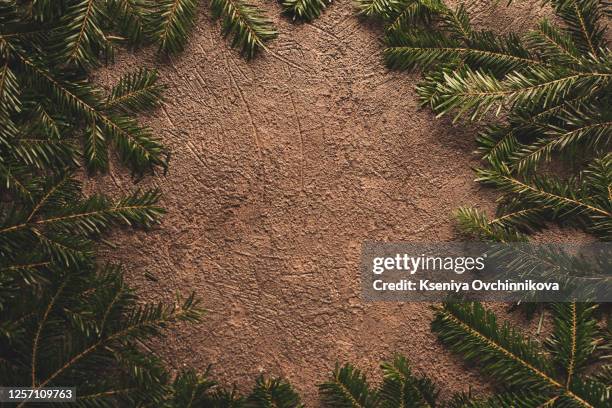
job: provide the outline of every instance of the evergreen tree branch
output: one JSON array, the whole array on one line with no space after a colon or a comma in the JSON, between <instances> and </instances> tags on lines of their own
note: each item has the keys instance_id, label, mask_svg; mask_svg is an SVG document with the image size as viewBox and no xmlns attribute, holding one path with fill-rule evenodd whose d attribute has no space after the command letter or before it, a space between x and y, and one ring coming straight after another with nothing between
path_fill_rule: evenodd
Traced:
<instances>
[{"instance_id":1,"label":"evergreen tree branch","mask_svg":"<svg viewBox=\"0 0 612 408\"><path fill-rule=\"evenodd\" d=\"M10 68L8 63L5 63L0 70L0 114L8 116L11 113L20 111L21 103L19 89L20 87L16 76Z\"/></svg>"},{"instance_id":2,"label":"evergreen tree branch","mask_svg":"<svg viewBox=\"0 0 612 408\"><path fill-rule=\"evenodd\" d=\"M455 212L455 216L459 224L459 228L465 233L487 241L500 242L516 242L527 241L527 237L514 229L510 229L506 228L506 224L500 219L489 220L487 216L482 212L476 209L469 207L461 207Z\"/></svg>"},{"instance_id":3,"label":"evergreen tree branch","mask_svg":"<svg viewBox=\"0 0 612 408\"><path fill-rule=\"evenodd\" d=\"M507 169L499 168L498 169L486 170L484 169L478 170L478 177L477 181L494 185L503 191L515 194L525 201L538 205L551 206L558 214L579 213L577 214L585 213L595 216L611 217L612 213L605 209L597 206L577 196L578 194L567 188L570 186L563 186L557 183L552 179L534 177L531 184L519 180L511 176Z\"/></svg>"},{"instance_id":4,"label":"evergreen tree branch","mask_svg":"<svg viewBox=\"0 0 612 408\"><path fill-rule=\"evenodd\" d=\"M570 388L575 377L584 367L596 348L597 340L597 322L593 317L593 313L596 307L588 304L572 302L573 303L559 303L553 304L554 320L554 330L547 344L553 355L557 363L564 369L566 377L565 387Z\"/></svg>"},{"instance_id":5,"label":"evergreen tree branch","mask_svg":"<svg viewBox=\"0 0 612 408\"><path fill-rule=\"evenodd\" d=\"M330 407L339 408L375 408L378 398L376 392L372 391L366 381L365 377L360 371L349 364L347 364L341 367L337 364L332 376L329 381L319 385L319 390L323 404Z\"/></svg>"},{"instance_id":6,"label":"evergreen tree branch","mask_svg":"<svg viewBox=\"0 0 612 408\"><path fill-rule=\"evenodd\" d=\"M379 17L385 19L390 18L401 6L402 2L399 0L356 0L355 4L358 10L358 14L368 17Z\"/></svg>"},{"instance_id":7,"label":"evergreen tree branch","mask_svg":"<svg viewBox=\"0 0 612 408\"><path fill-rule=\"evenodd\" d=\"M381 368L383 372L383 383L380 388L379 392L380 398L380 405L383 407L409 407L414 406L435 408L439 392L430 380L424 377L417 378L412 373L405 357L397 355L391 363L382 363Z\"/></svg>"},{"instance_id":8,"label":"evergreen tree branch","mask_svg":"<svg viewBox=\"0 0 612 408\"><path fill-rule=\"evenodd\" d=\"M233 35L231 45L240 49L242 54L248 59L253 58L260 48L265 49L265 42L274 38L277 36L277 32L271 22L265 18L262 12L256 7L242 0L212 0L210 6L212 13L214 19L222 19L222 31L224 36Z\"/></svg>"},{"instance_id":9,"label":"evergreen tree branch","mask_svg":"<svg viewBox=\"0 0 612 408\"><path fill-rule=\"evenodd\" d=\"M55 34L56 49L54 50L57 55L55 60L59 64L79 64L87 66L93 66L97 65L98 55L102 52L108 54L110 45L101 27L101 23L104 18L102 7L98 4L98 0L79 0L70 5L62 19L60 25L61 29Z\"/></svg>"},{"instance_id":10,"label":"evergreen tree branch","mask_svg":"<svg viewBox=\"0 0 612 408\"><path fill-rule=\"evenodd\" d=\"M300 408L304 406L300 403L300 398L290 384L279 379L266 379L261 376L256 381L256 385L246 401L245 406L255 408Z\"/></svg>"},{"instance_id":11,"label":"evergreen tree branch","mask_svg":"<svg viewBox=\"0 0 612 408\"><path fill-rule=\"evenodd\" d=\"M547 20L543 20L539 23L537 31L528 32L528 42L531 48L538 50L547 60L551 60L560 64L572 66L573 65L579 66L583 64L580 53L570 37L561 32Z\"/></svg>"},{"instance_id":12,"label":"evergreen tree branch","mask_svg":"<svg viewBox=\"0 0 612 408\"><path fill-rule=\"evenodd\" d=\"M146 305L135 310L132 315L127 317L127 324L110 334L98 340L74 355L43 380L38 382L37 388L43 388L76 364L99 349L114 343L116 341L125 341L136 336L142 336L154 332L172 322L181 321L192 321L199 318L201 312L194 301L193 297L188 297L181 307L171 308L163 308L161 304L153 305Z\"/></svg>"},{"instance_id":13,"label":"evergreen tree branch","mask_svg":"<svg viewBox=\"0 0 612 408\"><path fill-rule=\"evenodd\" d=\"M36 388L37 384L37 371L36 373L38 363L37 359L39 344L39 342L43 328L48 319L51 310L55 305L58 299L65 287L69 280L65 279L61 285L57 289L57 290L53 296L49 301L39 321L38 322L36 331L33 342L31 354L31 386Z\"/></svg>"},{"instance_id":14,"label":"evergreen tree branch","mask_svg":"<svg viewBox=\"0 0 612 408\"><path fill-rule=\"evenodd\" d=\"M156 7L150 15L150 26L153 27L153 34L157 39L159 43L159 50L165 53L174 54L183 50L190 33L195 25L196 13L198 4L198 0L162 0L157 2Z\"/></svg>"},{"instance_id":15,"label":"evergreen tree branch","mask_svg":"<svg viewBox=\"0 0 612 408\"><path fill-rule=\"evenodd\" d=\"M383 16L388 22L386 29L389 32L394 32L407 31L414 25L421 23L426 24L430 23L434 14L439 13L445 8L439 0L405 0L398 2L397 7L391 9L388 16Z\"/></svg>"},{"instance_id":16,"label":"evergreen tree branch","mask_svg":"<svg viewBox=\"0 0 612 408\"><path fill-rule=\"evenodd\" d=\"M108 150L106 137L102 129L98 126L97 126L95 121L94 121L84 130L84 141L83 152L87 169L90 173L94 173L98 171L104 171L108 169Z\"/></svg>"},{"instance_id":17,"label":"evergreen tree branch","mask_svg":"<svg viewBox=\"0 0 612 408\"><path fill-rule=\"evenodd\" d=\"M607 122L591 123L585 124L581 127L566 131L562 129L552 129L546 137L540 138L534 143L524 147L514 153L509 161L511 167L515 169L520 174L524 174L529 171L534 171L537 167L538 163L542 161L549 162L554 152L562 152L578 145L587 146L598 146L609 143L612 133L612 121L605 121Z\"/></svg>"},{"instance_id":18,"label":"evergreen tree branch","mask_svg":"<svg viewBox=\"0 0 612 408\"><path fill-rule=\"evenodd\" d=\"M555 0L552 1L556 14L568 25L568 29L572 36L575 42L583 53L598 56L607 46L605 38L605 29L600 25L601 15L601 5L599 0Z\"/></svg>"},{"instance_id":19,"label":"evergreen tree branch","mask_svg":"<svg viewBox=\"0 0 612 408\"><path fill-rule=\"evenodd\" d=\"M104 133L113 139L124 161L135 171L140 173L151 170L156 166L167 167L167 153L158 140L152 137L148 129L139 127L133 119L123 116L106 114L100 108L101 103L96 97L93 90L86 87L78 93L73 89L75 84L63 83L54 78L51 74L21 54L19 57L25 66L38 81L40 87L52 94L58 104L68 110L76 114L82 115L96 123ZM87 146L94 146L93 142Z\"/></svg>"},{"instance_id":20,"label":"evergreen tree branch","mask_svg":"<svg viewBox=\"0 0 612 408\"><path fill-rule=\"evenodd\" d=\"M594 407L582 396L567 388L554 377L548 362L541 357L540 353L532 342L523 340L508 324L498 327L494 314L486 310L478 303L457 304L445 303L443 307L437 311L435 320L432 324L432 330L437 333L441 341L469 360L479 362L485 372L494 375L509 387L540 392L543 396L547 395L551 398L557 395L583 407Z\"/></svg>"},{"instance_id":21,"label":"evergreen tree branch","mask_svg":"<svg viewBox=\"0 0 612 408\"><path fill-rule=\"evenodd\" d=\"M471 111L471 120L481 117L497 104L499 113L504 103L509 106L541 104L545 107L549 107L558 102L567 95L583 90L593 91L607 86L612 78L612 74L603 72L575 73L570 73L548 68L532 68L522 73L515 72L507 75L502 82L491 75L477 71L467 70L453 74L445 73L443 82L439 84L439 103L434 108L441 115L452 110L458 110L456 118Z\"/></svg>"},{"instance_id":22,"label":"evergreen tree branch","mask_svg":"<svg viewBox=\"0 0 612 408\"><path fill-rule=\"evenodd\" d=\"M111 0L107 2L108 13L113 22L118 26L122 34L126 36L131 45L136 45L142 42L148 35L149 28L147 26L147 2L142 3L142 0Z\"/></svg>"},{"instance_id":23,"label":"evergreen tree branch","mask_svg":"<svg viewBox=\"0 0 612 408\"><path fill-rule=\"evenodd\" d=\"M45 188L44 194L39 198L35 200L34 204L25 221L27 223L31 221L39 212L49 205L57 208L65 205L69 205L69 201L78 197L77 192L80 186L75 180L71 178L71 173L65 172L64 174L59 176L60 177L50 179L47 186Z\"/></svg>"},{"instance_id":24,"label":"evergreen tree branch","mask_svg":"<svg viewBox=\"0 0 612 408\"><path fill-rule=\"evenodd\" d=\"M294 20L306 21L309 22L319 17L324 9L326 8L326 0L281 0L280 4L281 4L284 13L290 16ZM327 0L328 3L331 3L331 0Z\"/></svg>"},{"instance_id":25,"label":"evergreen tree branch","mask_svg":"<svg viewBox=\"0 0 612 408\"><path fill-rule=\"evenodd\" d=\"M137 71L124 75L113 89L108 97L104 109L120 111L126 113L133 113L140 112L160 106L162 99L162 93L165 88L161 85L157 84L158 77L156 69L151 70L142 68Z\"/></svg>"}]
</instances>

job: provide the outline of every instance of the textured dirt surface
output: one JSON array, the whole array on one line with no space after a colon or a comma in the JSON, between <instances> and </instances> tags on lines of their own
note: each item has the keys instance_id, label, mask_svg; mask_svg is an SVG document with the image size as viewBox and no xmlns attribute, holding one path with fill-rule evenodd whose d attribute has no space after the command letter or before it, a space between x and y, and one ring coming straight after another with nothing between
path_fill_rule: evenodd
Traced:
<instances>
[{"instance_id":1,"label":"textured dirt surface","mask_svg":"<svg viewBox=\"0 0 612 408\"><path fill-rule=\"evenodd\" d=\"M249 63L230 50L203 6L193 38L185 52L161 65L161 76L168 87L166 106L144 120L160 133L173 153L168 175L140 182L161 187L168 212L160 229L147 233L124 234L122 247L105 255L125 263L131 281L146 298L172 301L175 293L197 292L209 312L202 324L177 327L162 341L154 345L171 367L193 366L203 370L212 362L212 377L246 390L259 373L285 376L300 390L309 406L317 406L316 384L324 380L336 361L351 361L379 379L378 362L398 352L406 354L417 371L430 375L446 395L472 387L477 391L485 390L483 379L437 343L428 326L433 315L428 304L362 303L358 271L361 244L366 240L399 241L441 241L456 239L451 212L462 204L492 208L492 194L473 183L473 131L433 117L427 109L420 109L413 88L419 76L386 71L381 60L381 29L356 18L348 0L332 4L322 17L311 24L295 25L280 16L276 3L263 5L282 33L270 46L270 52ZM508 9L491 10L483 0L470 6L479 17L502 29L531 27L543 10L523 3ZM100 82L111 83L123 72L141 65L160 65L150 50L121 55L116 65L100 73ZM113 190L130 190L134 184L119 168L101 181ZM144 278L146 271L158 281Z\"/></svg>"}]
</instances>

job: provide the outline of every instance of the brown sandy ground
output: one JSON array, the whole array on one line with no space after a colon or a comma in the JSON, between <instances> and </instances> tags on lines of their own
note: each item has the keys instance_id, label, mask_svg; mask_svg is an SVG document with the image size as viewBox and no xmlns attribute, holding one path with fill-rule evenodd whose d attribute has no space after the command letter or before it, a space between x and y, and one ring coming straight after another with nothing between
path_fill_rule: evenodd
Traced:
<instances>
[{"instance_id":1,"label":"brown sandy ground","mask_svg":"<svg viewBox=\"0 0 612 408\"><path fill-rule=\"evenodd\" d=\"M323 381L337 360L354 362L374 378L379 378L378 363L398 352L407 355L416 370L432 377L446 395L473 386L475 391L486 390L483 379L437 343L429 328L432 312L428 304L362 303L358 271L361 243L366 240L431 242L457 239L451 212L463 204L493 209L493 195L473 182L475 132L464 126L452 126L447 119L436 120L428 110L419 108L414 88L419 76L386 71L381 59L381 28L355 18L350 1L337 1L313 24L294 24L280 16L280 9L273 1L262 4L281 32L267 52L248 64L219 36L219 26L210 21L205 6L186 52L161 64L161 76L168 87L166 106L144 121L153 126L173 152L169 174L145 180L139 184L160 186L168 213L160 229L148 233L122 234L120 250L104 249L107 257L126 264L130 281L146 299L173 301L175 293L197 292L209 312L202 324L177 327L154 346L173 369L190 366L203 370L212 362L212 377L247 390L259 373L286 377L297 387L310 407L318 405L316 383ZM478 17L504 29L523 30L545 13L537 1L519 2L510 8L492 9L485 0L470 4ZM107 85L135 66L160 66L151 50L120 54L117 64L98 73L99 81ZM119 166L108 176L87 181L89 189L130 190L134 183ZM146 271L158 280L144 278Z\"/></svg>"}]
</instances>

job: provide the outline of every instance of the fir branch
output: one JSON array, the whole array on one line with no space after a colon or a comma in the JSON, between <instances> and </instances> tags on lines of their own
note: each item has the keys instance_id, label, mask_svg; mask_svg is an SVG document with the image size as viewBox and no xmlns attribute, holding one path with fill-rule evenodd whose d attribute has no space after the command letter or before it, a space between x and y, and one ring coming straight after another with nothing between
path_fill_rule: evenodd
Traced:
<instances>
[{"instance_id":1,"label":"fir branch","mask_svg":"<svg viewBox=\"0 0 612 408\"><path fill-rule=\"evenodd\" d=\"M518 140L518 130L516 126L508 125L509 126L489 125L483 131L479 132L476 141L478 145L478 152L482 154L483 159L497 164L508 160L511 155L519 149L521 145Z\"/></svg>"},{"instance_id":2,"label":"fir branch","mask_svg":"<svg viewBox=\"0 0 612 408\"><path fill-rule=\"evenodd\" d=\"M388 23L386 30L389 32L394 32L407 31L413 25L420 23L427 24L431 22L433 15L439 12L445 8L439 0L405 0L399 2L395 8L391 9L389 13L385 18Z\"/></svg>"},{"instance_id":3,"label":"fir branch","mask_svg":"<svg viewBox=\"0 0 612 408\"><path fill-rule=\"evenodd\" d=\"M515 38L499 39L489 34L479 33L479 40L473 39L470 47L460 44L455 40L446 37L438 33L414 32L394 32L387 37L387 43L391 46L385 49L385 56L387 64L393 68L408 69L420 68L425 69L435 64L451 62L460 59L471 66L476 66L488 69L499 74L503 74L516 69L540 65L541 62L533 58L520 46Z\"/></svg>"},{"instance_id":4,"label":"fir branch","mask_svg":"<svg viewBox=\"0 0 612 408\"><path fill-rule=\"evenodd\" d=\"M598 0L554 0L552 2L556 14L567 24L568 29L579 49L583 53L595 57L605 52L607 45L605 34L605 30L600 20L603 20L602 11L602 3Z\"/></svg>"},{"instance_id":5,"label":"fir branch","mask_svg":"<svg viewBox=\"0 0 612 408\"><path fill-rule=\"evenodd\" d=\"M55 60L57 64L78 64L84 66L96 66L100 53L109 54L109 49L110 45L101 27L102 21L104 18L102 5L96 0L80 0L69 6L60 23L59 27L61 27L54 36L55 47L54 51L56 55Z\"/></svg>"},{"instance_id":6,"label":"fir branch","mask_svg":"<svg viewBox=\"0 0 612 408\"><path fill-rule=\"evenodd\" d=\"M539 23L537 31L530 31L527 36L527 41L530 47L538 52L545 59L562 65L571 66L579 66L584 63L579 51L570 37L551 24L546 18Z\"/></svg>"},{"instance_id":7,"label":"fir branch","mask_svg":"<svg viewBox=\"0 0 612 408\"><path fill-rule=\"evenodd\" d=\"M397 11L401 6L402 2L399 0L356 0L355 5L357 8L359 14L368 17L377 17L387 19Z\"/></svg>"},{"instance_id":8,"label":"fir branch","mask_svg":"<svg viewBox=\"0 0 612 408\"><path fill-rule=\"evenodd\" d=\"M245 406L253 408L299 408L303 407L299 396L295 391L290 384L280 379L266 379L261 376L256 380L256 385L247 399Z\"/></svg>"},{"instance_id":9,"label":"fir branch","mask_svg":"<svg viewBox=\"0 0 612 408\"><path fill-rule=\"evenodd\" d=\"M84 151L85 165L90 173L94 173L98 171L104 171L108 169L108 150L106 137L102 129L94 122L84 131Z\"/></svg>"},{"instance_id":10,"label":"fir branch","mask_svg":"<svg viewBox=\"0 0 612 408\"><path fill-rule=\"evenodd\" d=\"M577 127L570 130L553 127L549 128L546 137L538 138L534 143L522 147L519 151L514 151L509 162L511 167L517 170L518 174L524 174L528 172L533 171L537 168L538 163L542 161L549 162L554 152L561 153L578 145L597 148L596 147L609 143L612 136L612 121L589 121L584 123L581 127Z\"/></svg>"},{"instance_id":11,"label":"fir branch","mask_svg":"<svg viewBox=\"0 0 612 408\"><path fill-rule=\"evenodd\" d=\"M207 405L212 403L211 399L210 390L214 387L215 383L209 380L204 376L199 375L192 369L187 369L180 372L172 383L172 394L165 405L169 408L208 406Z\"/></svg>"},{"instance_id":12,"label":"fir branch","mask_svg":"<svg viewBox=\"0 0 612 408\"><path fill-rule=\"evenodd\" d=\"M381 367L383 374L383 383L380 388L379 392L380 398L380 405L384 407L408 407L412 406L425 407L434 407L438 398L439 391L432 382L432 381L425 377L417 377L413 375L405 357L397 355L392 362L383 363Z\"/></svg>"},{"instance_id":13,"label":"fir branch","mask_svg":"<svg viewBox=\"0 0 612 408\"><path fill-rule=\"evenodd\" d=\"M443 31L447 33L452 39L463 42L464 44L468 44L473 34L470 18L464 5L465 4L461 4L454 10L442 5L442 9L439 14Z\"/></svg>"},{"instance_id":14,"label":"fir branch","mask_svg":"<svg viewBox=\"0 0 612 408\"><path fill-rule=\"evenodd\" d=\"M79 87L73 83L61 81L55 78L46 70L24 56L20 55L21 60L34 77L39 87L51 94L58 104L67 110L83 116L95 122L105 134L113 140L126 164L130 165L135 172L140 173L151 170L156 166L167 167L167 153L159 141L151 135L150 131L146 128L139 127L135 121L129 117L109 114L102 111L100 100L96 90L83 84Z\"/></svg>"},{"instance_id":15,"label":"fir branch","mask_svg":"<svg viewBox=\"0 0 612 408\"><path fill-rule=\"evenodd\" d=\"M262 12L256 7L242 0L211 0L210 7L212 12L213 18L222 20L222 31L224 36L232 35L231 46L239 49L244 56L249 59L253 58L260 48L265 48L265 42L274 38L277 36L277 32L271 22L265 18Z\"/></svg>"},{"instance_id":16,"label":"fir branch","mask_svg":"<svg viewBox=\"0 0 612 408\"><path fill-rule=\"evenodd\" d=\"M556 103L569 94L592 92L609 84L612 78L612 74L603 72L571 73L561 70L539 67L541 68L531 68L522 73L515 72L507 75L503 81L498 80L494 76L477 71L467 70L461 73L449 74L444 74L444 82L439 85L440 103L434 108L440 115L457 109L456 119L471 111L471 119L479 118L489 111L496 105L498 114L504 104L511 106L523 104L528 105L540 104L545 107L549 107Z\"/></svg>"},{"instance_id":17,"label":"fir branch","mask_svg":"<svg viewBox=\"0 0 612 408\"><path fill-rule=\"evenodd\" d=\"M513 229L509 228L501 217L491 220L482 212L474 208L468 207L461 207L455 212L455 216L459 225L460 230L467 234L487 241L500 242L506 242L527 241L527 237L523 234Z\"/></svg>"},{"instance_id":18,"label":"fir branch","mask_svg":"<svg viewBox=\"0 0 612 408\"><path fill-rule=\"evenodd\" d=\"M483 371L494 376L508 387L521 390L538 392L543 396L565 398L578 406L595 407L588 402L590 398L583 393L569 389L555 378L549 363L542 357L534 343L525 340L508 325L498 326L495 315L477 303L458 304L446 303L443 308L438 309L435 320L432 324L432 330L437 333L441 341L470 361L477 361L482 367Z\"/></svg>"},{"instance_id":19,"label":"fir branch","mask_svg":"<svg viewBox=\"0 0 612 408\"><path fill-rule=\"evenodd\" d=\"M39 228L33 227L28 230L35 238L40 247L43 254L52 258L55 264L65 267L86 267L90 265L93 254L92 243L88 241L66 234L56 233L49 234ZM0 230L0 234L9 230ZM14 232L11 237L15 237ZM16 229L22 229L21 227Z\"/></svg>"},{"instance_id":20,"label":"fir branch","mask_svg":"<svg viewBox=\"0 0 612 408\"><path fill-rule=\"evenodd\" d=\"M17 78L10 68L8 63L5 63L0 69L0 116L5 118L7 120L9 114L20 111L21 110L20 88Z\"/></svg>"},{"instance_id":21,"label":"fir branch","mask_svg":"<svg viewBox=\"0 0 612 408\"><path fill-rule=\"evenodd\" d=\"M102 104L99 99L99 92L94 88L84 83L76 83L55 78L42 64L38 63L21 53L17 53L16 56L26 72L30 75L33 85L41 91L46 93L63 109L76 115L81 115L91 120L96 118L97 107Z\"/></svg>"},{"instance_id":22,"label":"fir branch","mask_svg":"<svg viewBox=\"0 0 612 408\"><path fill-rule=\"evenodd\" d=\"M498 225L509 230L515 229L529 233L540 230L544 227L544 222L551 218L551 206L532 206L517 199L507 199L499 205L497 210L496 217L489 222L493 225Z\"/></svg>"},{"instance_id":23,"label":"fir branch","mask_svg":"<svg viewBox=\"0 0 612 408\"><path fill-rule=\"evenodd\" d=\"M16 193L21 198L28 201L32 195L31 191L32 187L28 181L26 180L27 168L23 166L10 165L0 161L0 186L8 190Z\"/></svg>"},{"instance_id":24,"label":"fir branch","mask_svg":"<svg viewBox=\"0 0 612 408\"><path fill-rule=\"evenodd\" d=\"M571 213L578 214L587 214L591 216L598 216L611 217L612 213L605 209L599 207L595 204L590 202L587 198L580 197L578 192L574 191L569 185L562 184L552 178L538 177L534 177L527 181L522 181L512 176L508 170L503 168L493 169L482 169L477 171L478 177L477 181L484 183L493 185L505 192L515 194L520 198L526 202L532 203L533 206L549 206L554 209L557 216L564 216Z\"/></svg>"},{"instance_id":25,"label":"fir branch","mask_svg":"<svg viewBox=\"0 0 612 408\"><path fill-rule=\"evenodd\" d=\"M126 113L133 113L140 112L157 107L161 104L164 87L157 83L158 79L157 71L144 68L142 68L137 71L124 75L114 87L108 97L104 109L120 111Z\"/></svg>"},{"instance_id":26,"label":"fir branch","mask_svg":"<svg viewBox=\"0 0 612 408\"><path fill-rule=\"evenodd\" d=\"M196 14L198 4L198 0L161 0L156 3L155 9L148 13L153 34L159 43L159 50L165 53L174 54L183 50L190 34L195 24Z\"/></svg>"},{"instance_id":27,"label":"fir branch","mask_svg":"<svg viewBox=\"0 0 612 408\"><path fill-rule=\"evenodd\" d=\"M48 22L53 20L59 16L61 16L61 13L65 11L67 1L45 0L32 0L30 3L27 11L33 20L41 22Z\"/></svg>"},{"instance_id":28,"label":"fir branch","mask_svg":"<svg viewBox=\"0 0 612 408\"><path fill-rule=\"evenodd\" d=\"M133 46L142 43L145 38L149 35L149 31L147 19L148 3L141 0L110 0L107 3L109 17L118 28L122 34L127 37L129 43Z\"/></svg>"},{"instance_id":29,"label":"fir branch","mask_svg":"<svg viewBox=\"0 0 612 408\"><path fill-rule=\"evenodd\" d=\"M14 141L12 154L26 165L39 169L68 167L77 164L78 153L74 145L70 142L66 141L41 138L20 138Z\"/></svg>"},{"instance_id":30,"label":"fir branch","mask_svg":"<svg viewBox=\"0 0 612 408\"><path fill-rule=\"evenodd\" d=\"M583 182L588 188L590 193L590 197L595 201L603 208L610 208L612 205L612 153L609 153L593 160L581 174L580 177Z\"/></svg>"},{"instance_id":31,"label":"fir branch","mask_svg":"<svg viewBox=\"0 0 612 408\"><path fill-rule=\"evenodd\" d=\"M50 299L41 316L38 322L33 342L30 360L31 362L31 387L37 387L37 372L36 372L38 363L37 358L41 333L48 319L50 312L54 308L57 301L68 282L68 279L65 279L57 289L54 295Z\"/></svg>"},{"instance_id":32,"label":"fir branch","mask_svg":"<svg viewBox=\"0 0 612 408\"><path fill-rule=\"evenodd\" d=\"M580 372L596 349L597 322L593 317L595 306L582 303L573 303L558 303L553 305L554 317L554 331L547 344L549 348L552 352L555 360L564 370L566 377L565 387L569 388L578 372Z\"/></svg>"},{"instance_id":33,"label":"fir branch","mask_svg":"<svg viewBox=\"0 0 612 408\"><path fill-rule=\"evenodd\" d=\"M48 216L37 218L30 223L24 223L19 227L24 228L31 226L41 226L57 228L76 234L88 236L94 234L99 234L114 224L147 227L158 222L159 218L164 211L157 204L160 194L157 190L150 190L143 193L138 191L115 202L109 202L104 196L93 196L79 204L68 208L62 208Z\"/></svg>"},{"instance_id":34,"label":"fir branch","mask_svg":"<svg viewBox=\"0 0 612 408\"><path fill-rule=\"evenodd\" d=\"M124 163L132 168L136 173L140 174L148 171L152 171L157 165L167 171L169 155L167 151L162 145L160 140L154 137L150 129L145 127L140 127L135 120L125 116L111 116L99 115L104 130L112 138L117 149Z\"/></svg>"},{"instance_id":35,"label":"fir branch","mask_svg":"<svg viewBox=\"0 0 612 408\"><path fill-rule=\"evenodd\" d=\"M29 222L33 220L35 216L42 212L59 210L68 206L80 198L80 190L81 186L79 182L75 180L70 172L66 172L57 176L48 178L43 186L41 190L41 194L33 201L25 222Z\"/></svg>"},{"instance_id":36,"label":"fir branch","mask_svg":"<svg viewBox=\"0 0 612 408\"><path fill-rule=\"evenodd\" d=\"M364 376L359 370L348 364L341 367L337 364L330 380L319 385L319 390L323 404L330 407L339 408L374 408L377 404L378 397L376 392L371 390Z\"/></svg>"},{"instance_id":37,"label":"fir branch","mask_svg":"<svg viewBox=\"0 0 612 408\"><path fill-rule=\"evenodd\" d=\"M281 0L280 3L283 9L283 12L288 15L294 20L306 21L308 22L318 18L326 7L326 2L331 4L331 0Z\"/></svg>"},{"instance_id":38,"label":"fir branch","mask_svg":"<svg viewBox=\"0 0 612 408\"><path fill-rule=\"evenodd\" d=\"M27 134L31 132L36 134L39 133L45 135L50 139L56 140L60 138L64 132L62 132L67 126L66 120L59 115L53 115L49 113L48 109L39 103L35 103L34 107L32 110L32 116L30 120L30 126L28 126L24 129L23 133Z\"/></svg>"},{"instance_id":39,"label":"fir branch","mask_svg":"<svg viewBox=\"0 0 612 408\"><path fill-rule=\"evenodd\" d=\"M201 311L192 296L184 301L180 307L165 307L161 304L149 304L134 308L125 317L125 322L121 322L107 335L75 352L56 369L55 369L45 378L38 381L38 388L42 388L71 369L83 360L89 357L99 350L116 342L124 343L136 337L148 337L165 327L170 323L178 321L193 321L199 319Z\"/></svg>"}]
</instances>

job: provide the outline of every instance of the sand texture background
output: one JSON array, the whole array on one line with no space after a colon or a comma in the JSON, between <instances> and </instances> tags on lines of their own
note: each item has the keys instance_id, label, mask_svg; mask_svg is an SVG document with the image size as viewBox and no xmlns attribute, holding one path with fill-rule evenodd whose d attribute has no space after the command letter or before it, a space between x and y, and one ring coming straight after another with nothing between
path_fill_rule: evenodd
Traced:
<instances>
[{"instance_id":1,"label":"sand texture background","mask_svg":"<svg viewBox=\"0 0 612 408\"><path fill-rule=\"evenodd\" d=\"M152 345L174 370L190 365L203 370L212 362L211 377L246 391L259 373L286 377L296 386L309 406L318 406L316 384L325 379L337 360L353 362L374 378L379 378L378 363L398 352L406 354L417 372L429 374L446 395L473 387L476 392L486 390L486 381L437 342L429 327L433 313L427 304L368 303L361 302L358 266L362 241L443 241L457 238L451 211L464 204L493 209L494 195L473 182L475 130L463 125L452 126L448 119L435 119L429 110L420 108L414 89L419 75L387 71L382 60L382 27L359 20L350 1L342 0L330 5L320 18L309 24L295 24L280 15L280 7L274 2L261 3L281 33L257 59L246 63L220 36L218 23L211 21L205 4L199 9L197 26L185 52L160 64L153 50L120 53L114 66L101 70L95 79L108 86L124 72L139 66L159 66L161 79L168 87L165 106L142 120L156 130L173 153L168 175L144 179L140 186L160 186L168 213L159 229L149 232L121 233L119 249L102 248L106 257L124 263L131 284L147 299L173 301L175 293L196 292L209 312L201 324L174 327L165 339ZM491 8L488 1L470 2L475 17L494 28L524 30L548 12L535 1L520 1L510 7ZM117 165L110 175L87 181L89 189L132 190L134 181Z\"/></svg>"}]
</instances>

